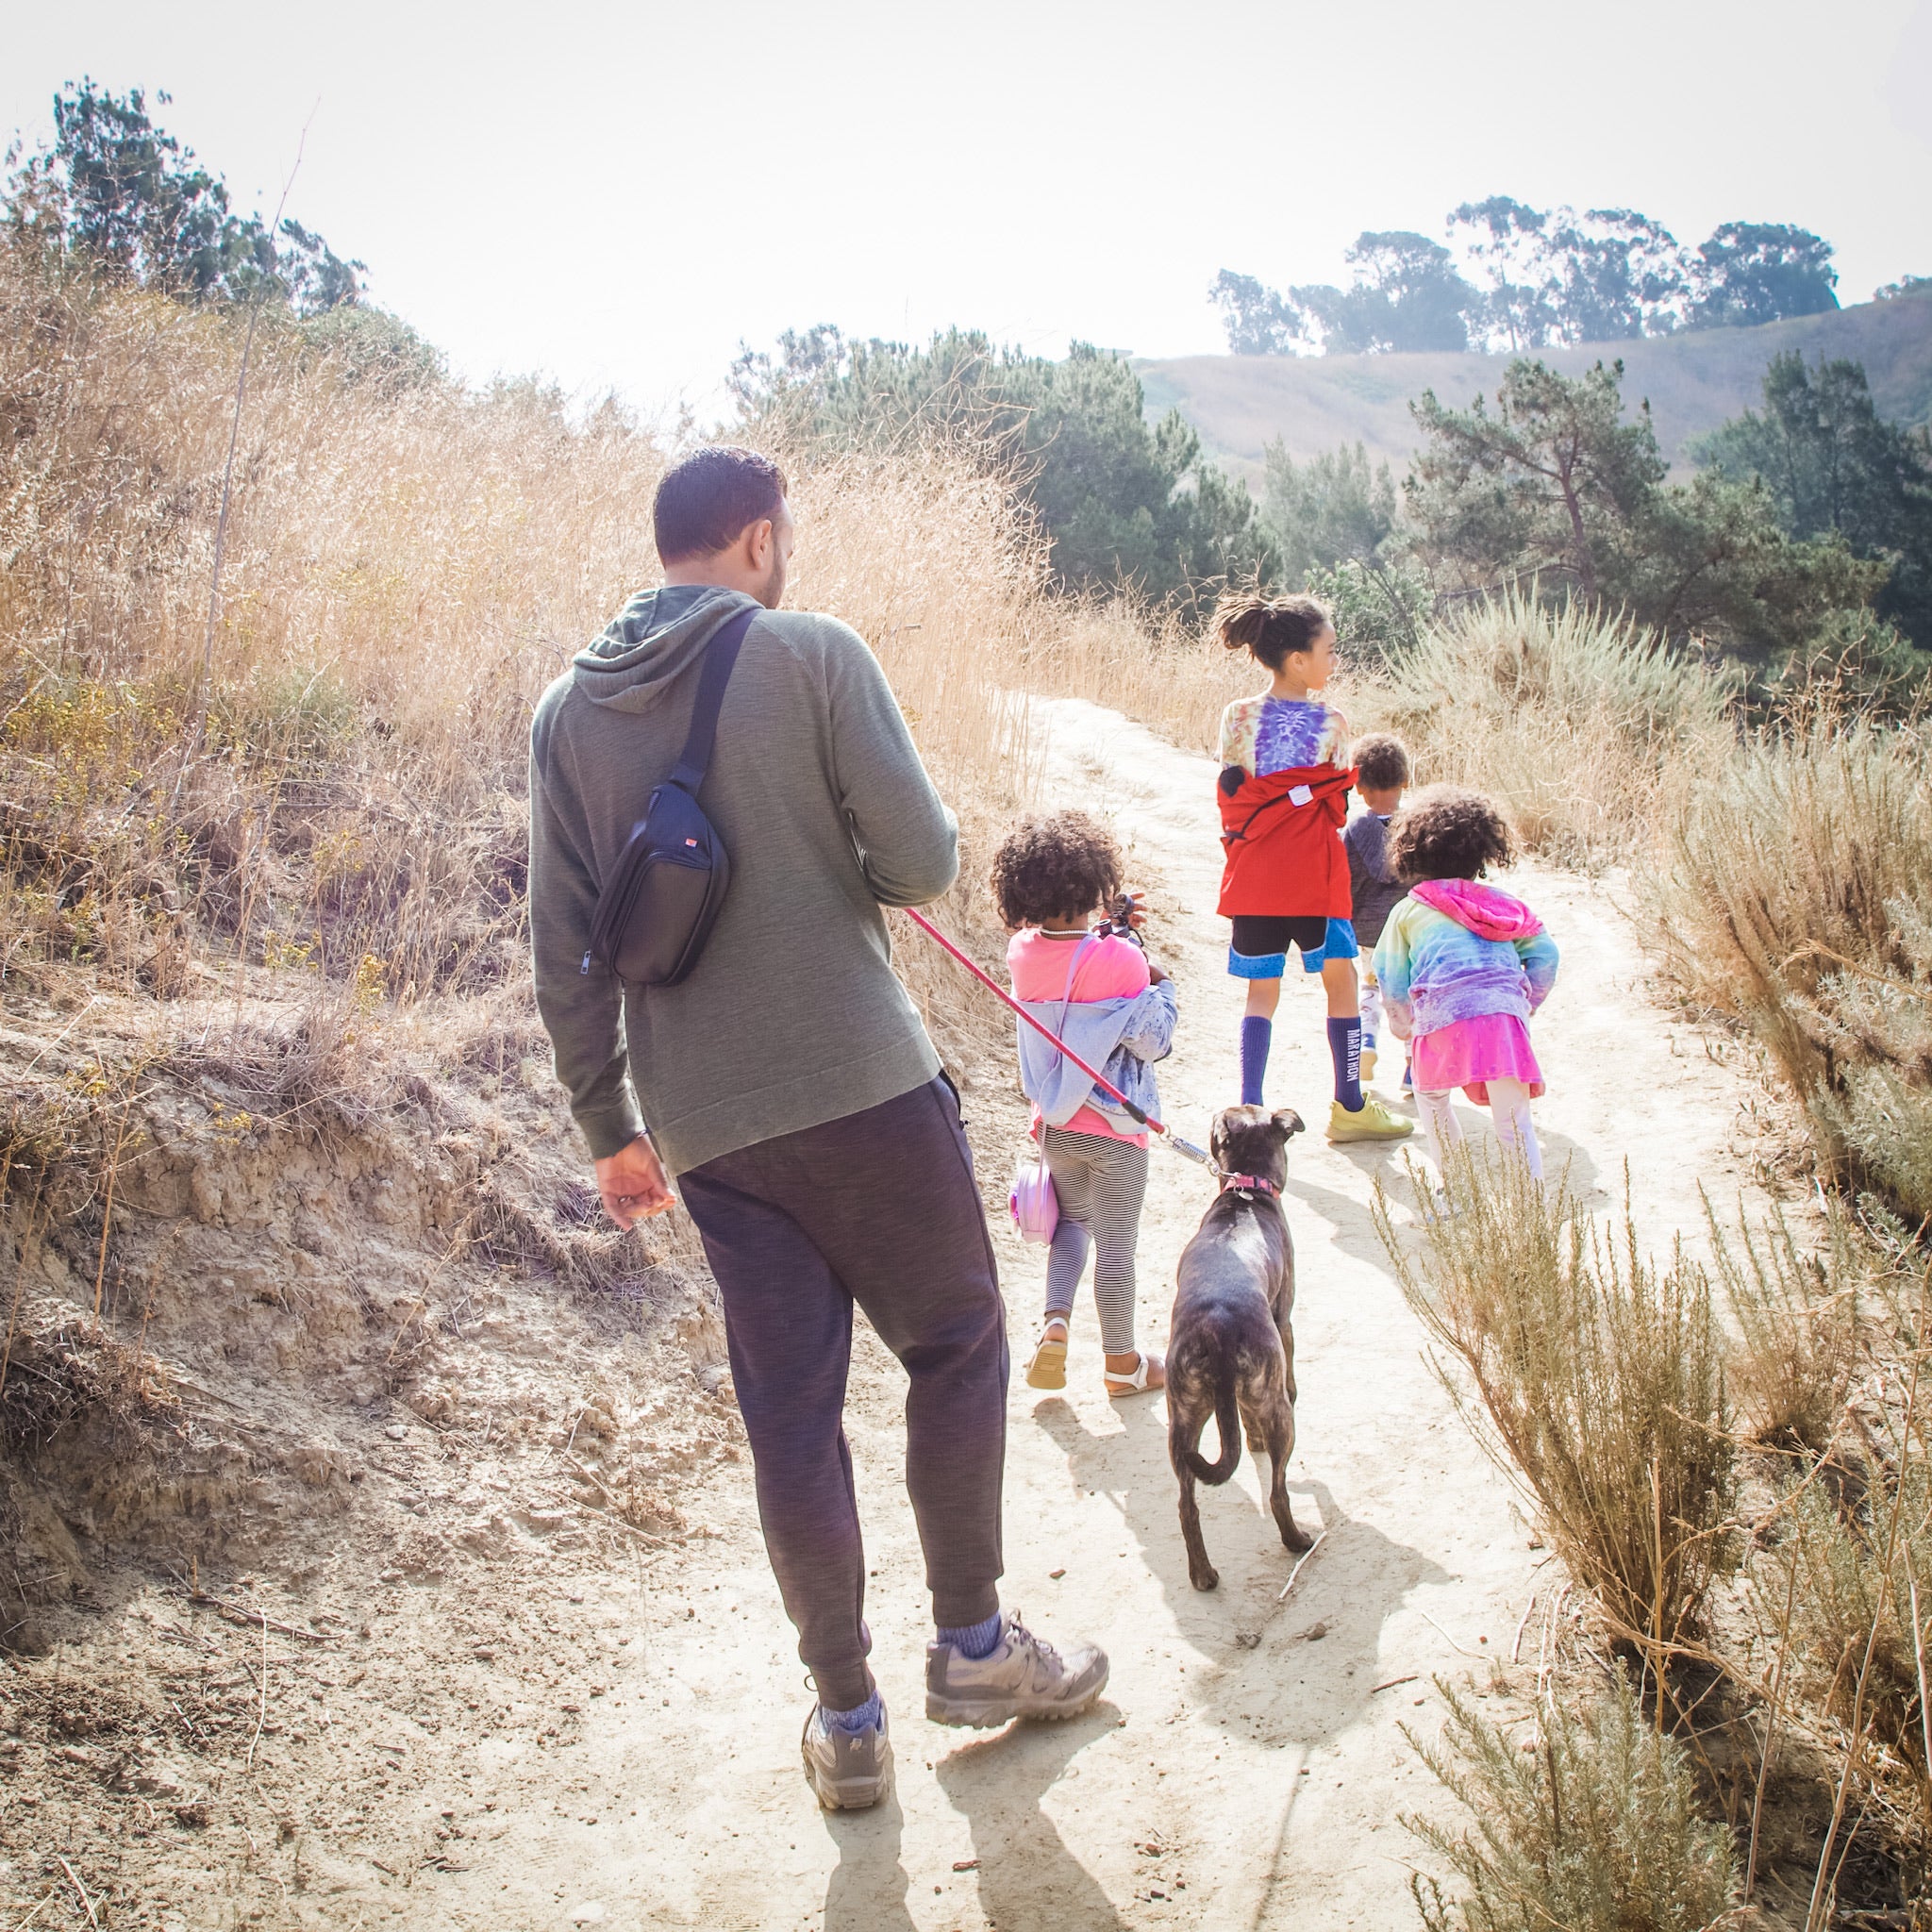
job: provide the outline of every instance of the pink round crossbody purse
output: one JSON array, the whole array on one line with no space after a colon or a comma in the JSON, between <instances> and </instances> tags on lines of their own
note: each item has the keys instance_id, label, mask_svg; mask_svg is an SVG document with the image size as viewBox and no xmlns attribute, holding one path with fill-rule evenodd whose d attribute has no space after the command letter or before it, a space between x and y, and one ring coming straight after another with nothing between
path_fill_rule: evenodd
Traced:
<instances>
[{"instance_id":1,"label":"pink round crossbody purse","mask_svg":"<svg viewBox=\"0 0 1932 1932\"><path fill-rule=\"evenodd\" d=\"M1023 1155L1017 1163L1009 1189L1009 1212L1020 1237L1028 1243L1050 1244L1060 1218L1058 1197L1044 1157L1042 1122L1041 1145L1032 1158ZM1070 966L1058 1025L1063 1032L1074 977L1085 953L1094 941L1091 933L1081 941Z\"/></svg>"},{"instance_id":2,"label":"pink round crossbody purse","mask_svg":"<svg viewBox=\"0 0 1932 1932\"><path fill-rule=\"evenodd\" d=\"M1009 1191L1009 1212L1023 1241L1050 1244L1058 1225L1059 1210L1052 1176L1046 1166L1042 1148L1033 1161L1023 1156L1016 1165Z\"/></svg>"}]
</instances>

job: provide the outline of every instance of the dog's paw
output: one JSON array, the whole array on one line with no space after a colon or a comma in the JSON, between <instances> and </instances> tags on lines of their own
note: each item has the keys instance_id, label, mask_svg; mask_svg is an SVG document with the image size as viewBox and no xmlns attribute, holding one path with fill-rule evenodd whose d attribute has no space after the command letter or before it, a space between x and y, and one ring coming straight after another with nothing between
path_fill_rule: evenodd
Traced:
<instances>
[{"instance_id":1,"label":"dog's paw","mask_svg":"<svg viewBox=\"0 0 1932 1932\"><path fill-rule=\"evenodd\" d=\"M1296 1525L1281 1526L1281 1536L1285 1546L1289 1551L1299 1554L1306 1552L1313 1547L1315 1540Z\"/></svg>"},{"instance_id":2,"label":"dog's paw","mask_svg":"<svg viewBox=\"0 0 1932 1932\"><path fill-rule=\"evenodd\" d=\"M1191 1569L1191 1582L1196 1591L1207 1592L1216 1590L1219 1582L1218 1572L1211 1567L1204 1567L1199 1569Z\"/></svg>"}]
</instances>

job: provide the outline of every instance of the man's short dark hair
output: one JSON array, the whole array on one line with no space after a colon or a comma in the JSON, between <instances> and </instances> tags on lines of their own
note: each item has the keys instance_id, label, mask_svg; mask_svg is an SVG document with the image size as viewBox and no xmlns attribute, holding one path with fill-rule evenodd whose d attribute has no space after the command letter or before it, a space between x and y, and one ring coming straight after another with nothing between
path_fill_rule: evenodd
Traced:
<instances>
[{"instance_id":1,"label":"man's short dark hair","mask_svg":"<svg viewBox=\"0 0 1932 1932\"><path fill-rule=\"evenodd\" d=\"M654 534L659 559L668 564L725 550L751 524L776 516L787 491L786 478L774 461L754 451L727 444L700 448L670 469L658 483L654 501Z\"/></svg>"}]
</instances>

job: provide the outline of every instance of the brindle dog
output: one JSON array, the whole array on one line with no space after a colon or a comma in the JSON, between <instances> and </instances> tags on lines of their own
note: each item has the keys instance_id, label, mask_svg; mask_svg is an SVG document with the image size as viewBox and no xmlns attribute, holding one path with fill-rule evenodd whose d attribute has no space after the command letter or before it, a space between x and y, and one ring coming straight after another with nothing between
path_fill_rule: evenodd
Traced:
<instances>
[{"instance_id":1,"label":"brindle dog","mask_svg":"<svg viewBox=\"0 0 1932 1932\"><path fill-rule=\"evenodd\" d=\"M1251 1452L1273 1458L1270 1505L1286 1547L1299 1553L1312 1544L1293 1521L1285 1474L1295 1439L1292 1313L1295 1287L1292 1243L1277 1194L1286 1178L1286 1143L1304 1124L1295 1112L1245 1106L1223 1110L1213 1124L1209 1148L1223 1174L1259 1180L1261 1188L1224 1187L1180 1257L1166 1367L1171 1460L1180 1484L1180 1521L1193 1587L1211 1591L1220 1580L1203 1546L1195 1483L1225 1484L1239 1464L1242 1424ZM1217 1421L1220 1457L1210 1465L1196 1448L1210 1413Z\"/></svg>"}]
</instances>

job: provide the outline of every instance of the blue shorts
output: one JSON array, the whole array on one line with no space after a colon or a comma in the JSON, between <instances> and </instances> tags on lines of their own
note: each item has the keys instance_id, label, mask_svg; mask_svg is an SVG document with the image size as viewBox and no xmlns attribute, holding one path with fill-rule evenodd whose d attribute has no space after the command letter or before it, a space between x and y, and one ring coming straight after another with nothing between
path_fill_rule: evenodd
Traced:
<instances>
[{"instance_id":1,"label":"blue shorts","mask_svg":"<svg viewBox=\"0 0 1932 1932\"><path fill-rule=\"evenodd\" d=\"M1328 961L1358 958L1359 949L1349 919L1238 915L1233 918L1233 943L1230 948L1228 970L1232 976L1252 980L1276 979L1285 976L1289 946L1299 949L1305 973L1318 974Z\"/></svg>"}]
</instances>

